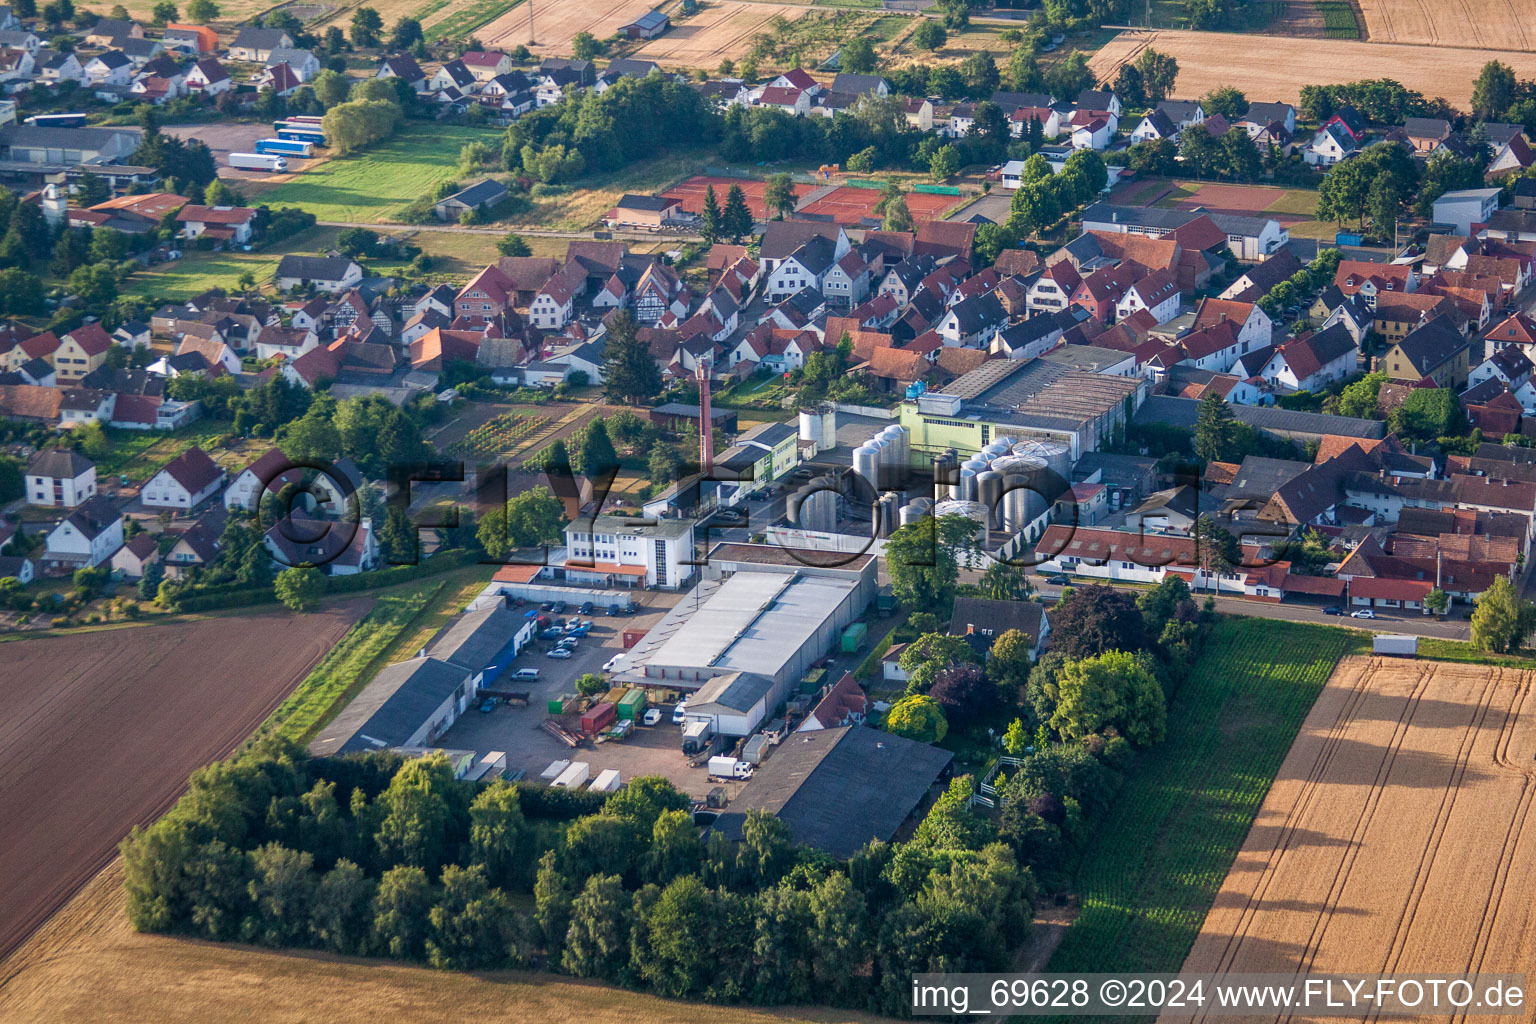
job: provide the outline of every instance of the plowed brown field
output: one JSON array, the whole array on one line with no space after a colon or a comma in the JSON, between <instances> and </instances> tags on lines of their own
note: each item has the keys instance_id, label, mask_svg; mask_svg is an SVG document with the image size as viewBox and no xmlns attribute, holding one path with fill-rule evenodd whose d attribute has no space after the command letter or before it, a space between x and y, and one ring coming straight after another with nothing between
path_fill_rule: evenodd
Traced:
<instances>
[{"instance_id":1,"label":"plowed brown field","mask_svg":"<svg viewBox=\"0 0 1536 1024\"><path fill-rule=\"evenodd\" d=\"M1511 669L1356 657L1341 662L1297 737L1183 967L1188 972L1520 972L1536 962L1536 818L1530 814L1536 787L1536 706L1532 674Z\"/></svg>"},{"instance_id":2,"label":"plowed brown field","mask_svg":"<svg viewBox=\"0 0 1536 1024\"><path fill-rule=\"evenodd\" d=\"M1358 0L1371 41L1475 47L1493 49L1536 50L1536 27L1529 4L1513 0Z\"/></svg>"},{"instance_id":3,"label":"plowed brown field","mask_svg":"<svg viewBox=\"0 0 1536 1024\"><path fill-rule=\"evenodd\" d=\"M106 863L132 826L156 818L184 788L191 771L230 752L258 724L366 609L368 601L353 601L304 615L268 613L92 632L0 643L0 824L0 957L7 953Z\"/></svg>"},{"instance_id":4,"label":"plowed brown field","mask_svg":"<svg viewBox=\"0 0 1536 1024\"><path fill-rule=\"evenodd\" d=\"M1241 89L1250 100L1299 102L1300 87L1307 84L1340 84L1363 79L1391 78L1430 97L1441 97L1464 109L1469 105L1474 81L1485 62L1498 59L1512 66L1520 79L1536 78L1536 53L1476 48L1465 45L1414 46L1389 43L1174 30L1122 31L1091 58L1090 66L1100 81L1113 81L1120 65L1133 60L1147 46L1177 58L1179 72L1176 91L1179 96L1198 96L1225 84ZM1454 42L1465 44L1470 37L1458 33Z\"/></svg>"}]
</instances>

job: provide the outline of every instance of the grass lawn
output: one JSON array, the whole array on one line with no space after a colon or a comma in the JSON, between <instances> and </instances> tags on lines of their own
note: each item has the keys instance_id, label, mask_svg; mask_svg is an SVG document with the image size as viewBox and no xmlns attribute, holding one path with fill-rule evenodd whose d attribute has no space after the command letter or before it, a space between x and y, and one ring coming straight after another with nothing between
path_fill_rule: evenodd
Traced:
<instances>
[{"instance_id":1,"label":"grass lawn","mask_svg":"<svg viewBox=\"0 0 1536 1024\"><path fill-rule=\"evenodd\" d=\"M217 440L230 432L229 421L209 420L196 422L174 431L143 431L106 428L106 434L110 443L109 451L95 459L98 473L103 477L125 474L135 481L144 481L165 464L193 446L199 446L227 471L241 468L272 444L262 439L237 439L233 446L225 449Z\"/></svg>"},{"instance_id":2,"label":"grass lawn","mask_svg":"<svg viewBox=\"0 0 1536 1024\"><path fill-rule=\"evenodd\" d=\"M1288 214L1310 217L1315 217L1317 202L1317 191L1305 189L1284 189L1277 199L1266 208L1265 212Z\"/></svg>"},{"instance_id":3,"label":"grass lawn","mask_svg":"<svg viewBox=\"0 0 1536 1024\"><path fill-rule=\"evenodd\" d=\"M1050 961L1050 972L1109 971L1178 971L1300 726L1340 657L1358 641L1356 631L1269 619L1235 618L1219 622L1189 677L1169 701L1167 739L1138 759L1078 869L1076 881L1083 908Z\"/></svg>"},{"instance_id":4,"label":"grass lawn","mask_svg":"<svg viewBox=\"0 0 1536 1024\"><path fill-rule=\"evenodd\" d=\"M580 186L563 189L555 194L532 199L532 209L517 218L520 225L552 230L581 230L592 227L625 193L654 194L691 175L702 173L702 168L713 161L708 151L684 151L640 161L617 171L583 178ZM455 147L453 160L458 159Z\"/></svg>"},{"instance_id":5,"label":"grass lawn","mask_svg":"<svg viewBox=\"0 0 1536 1024\"><path fill-rule=\"evenodd\" d=\"M121 286L124 295L183 301L212 288L235 289L242 274L248 270L260 286L269 284L283 255L289 252L320 252L333 246L340 229L317 226L294 235L266 251L202 251L192 248L185 249L183 258L137 271Z\"/></svg>"},{"instance_id":6,"label":"grass lawn","mask_svg":"<svg viewBox=\"0 0 1536 1024\"><path fill-rule=\"evenodd\" d=\"M271 207L296 206L315 214L320 221L371 223L386 223L414 200L430 192L440 182L455 177L460 147L466 142L478 140L499 144L500 133L461 126L408 124L389 139L355 155L329 160L262 195L261 199Z\"/></svg>"}]
</instances>

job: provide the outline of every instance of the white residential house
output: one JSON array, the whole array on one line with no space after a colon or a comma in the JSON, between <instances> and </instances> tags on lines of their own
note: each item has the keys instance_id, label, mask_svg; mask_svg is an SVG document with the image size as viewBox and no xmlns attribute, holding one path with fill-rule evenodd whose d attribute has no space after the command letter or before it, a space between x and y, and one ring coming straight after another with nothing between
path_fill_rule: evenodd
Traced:
<instances>
[{"instance_id":1,"label":"white residential house","mask_svg":"<svg viewBox=\"0 0 1536 1024\"><path fill-rule=\"evenodd\" d=\"M145 507L189 510L198 506L218 491L223 486L225 474L201 448L192 447L163 468L147 481L141 491L141 502Z\"/></svg>"},{"instance_id":2,"label":"white residential house","mask_svg":"<svg viewBox=\"0 0 1536 1024\"><path fill-rule=\"evenodd\" d=\"M209 96L216 96L233 88L233 79L217 59L209 57L198 61L187 73L185 80L187 88L192 92L199 93Z\"/></svg>"},{"instance_id":3,"label":"white residential house","mask_svg":"<svg viewBox=\"0 0 1536 1024\"><path fill-rule=\"evenodd\" d=\"M1165 323L1178 315L1181 304L1181 294L1176 278L1166 270L1159 270L1148 275L1130 286L1116 304L1116 319L1122 320L1141 309L1148 310L1156 319L1159 324Z\"/></svg>"},{"instance_id":4,"label":"white residential house","mask_svg":"<svg viewBox=\"0 0 1536 1024\"><path fill-rule=\"evenodd\" d=\"M34 71L44 83L55 84L65 81L80 82L84 77L84 69L77 55L72 51L68 53L60 53L53 51L44 51L37 55Z\"/></svg>"},{"instance_id":5,"label":"white residential house","mask_svg":"<svg viewBox=\"0 0 1536 1024\"><path fill-rule=\"evenodd\" d=\"M134 66L131 59L120 51L110 50L90 58L84 66L84 80L87 85L96 86L129 86Z\"/></svg>"},{"instance_id":6,"label":"white residential house","mask_svg":"<svg viewBox=\"0 0 1536 1024\"><path fill-rule=\"evenodd\" d=\"M1303 159L1308 165L1325 167L1334 165L1351 156L1357 151L1358 145L1348 133L1335 126L1327 126L1316 132L1303 151Z\"/></svg>"},{"instance_id":7,"label":"white residential house","mask_svg":"<svg viewBox=\"0 0 1536 1024\"><path fill-rule=\"evenodd\" d=\"M1259 375L1281 392L1307 391L1316 392L1354 373L1357 369L1358 353L1353 338L1341 324L1325 331L1294 339L1278 346Z\"/></svg>"},{"instance_id":8,"label":"white residential house","mask_svg":"<svg viewBox=\"0 0 1536 1024\"><path fill-rule=\"evenodd\" d=\"M45 565L65 569L93 568L109 560L123 544L123 521L115 506L104 497L98 495L88 500L75 509L48 534L43 561Z\"/></svg>"},{"instance_id":9,"label":"white residential house","mask_svg":"<svg viewBox=\"0 0 1536 1024\"><path fill-rule=\"evenodd\" d=\"M1131 142L1138 143L1166 139L1173 139L1177 137L1181 129L1165 112L1159 109L1155 109L1143 117L1131 134Z\"/></svg>"},{"instance_id":10,"label":"white residential house","mask_svg":"<svg viewBox=\"0 0 1536 1024\"><path fill-rule=\"evenodd\" d=\"M74 508L96 495L97 489L95 465L91 460L73 450L54 448L39 452L28 464L25 475L25 495L27 504L36 506Z\"/></svg>"},{"instance_id":11,"label":"white residential house","mask_svg":"<svg viewBox=\"0 0 1536 1024\"><path fill-rule=\"evenodd\" d=\"M870 268L858 253L850 250L825 273L821 290L830 305L848 309L860 304L868 297L870 286Z\"/></svg>"},{"instance_id":12,"label":"white residential house","mask_svg":"<svg viewBox=\"0 0 1536 1024\"><path fill-rule=\"evenodd\" d=\"M298 77L301 82L308 82L316 76L321 69L321 64L313 52L307 49L283 48L275 48L271 53L266 63L269 68L281 63L287 63L291 69Z\"/></svg>"},{"instance_id":13,"label":"white residential house","mask_svg":"<svg viewBox=\"0 0 1536 1024\"><path fill-rule=\"evenodd\" d=\"M1082 149L1105 150L1114 132L1109 119L1097 117L1081 125L1074 127L1071 134L1071 144L1073 149Z\"/></svg>"}]
</instances>

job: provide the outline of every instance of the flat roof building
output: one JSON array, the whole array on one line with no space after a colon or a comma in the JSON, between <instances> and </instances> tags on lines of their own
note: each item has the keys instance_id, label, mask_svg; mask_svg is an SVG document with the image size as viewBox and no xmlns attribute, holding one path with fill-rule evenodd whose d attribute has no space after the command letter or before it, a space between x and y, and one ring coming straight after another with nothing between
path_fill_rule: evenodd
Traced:
<instances>
[{"instance_id":1,"label":"flat roof building","mask_svg":"<svg viewBox=\"0 0 1536 1024\"><path fill-rule=\"evenodd\" d=\"M766 689L750 703L762 703L762 715L771 715L787 698L790 690L836 643L843 628L863 614L874 594L862 579L810 574L785 566L765 566L731 572L721 578L701 580L694 592L673 608L631 651L618 681L700 691L718 677L741 675L766 679ZM730 701L729 684L717 683L708 690L710 700ZM748 680L737 684L743 693L762 684ZM722 731L729 723L715 721Z\"/></svg>"},{"instance_id":2,"label":"flat roof building","mask_svg":"<svg viewBox=\"0 0 1536 1024\"><path fill-rule=\"evenodd\" d=\"M948 751L861 725L793 733L757 771L728 809L713 826L729 839L740 840L747 812L758 810L771 812L788 827L795 842L811 846L845 860L873 840L889 841L923 802L931 786L946 773L953 755Z\"/></svg>"}]
</instances>

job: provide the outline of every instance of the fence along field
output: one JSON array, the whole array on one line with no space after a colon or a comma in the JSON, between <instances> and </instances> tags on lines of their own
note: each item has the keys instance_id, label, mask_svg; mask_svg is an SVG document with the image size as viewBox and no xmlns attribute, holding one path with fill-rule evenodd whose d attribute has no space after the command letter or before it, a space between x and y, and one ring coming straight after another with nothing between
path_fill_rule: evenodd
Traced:
<instances>
[{"instance_id":1,"label":"fence along field","mask_svg":"<svg viewBox=\"0 0 1536 1024\"><path fill-rule=\"evenodd\" d=\"M1519 0L1467 0L1452 4L1437 0L1358 0L1371 41L1421 44L1436 46L1447 45L1525 51L1536 49L1536 28L1530 3Z\"/></svg>"},{"instance_id":2,"label":"fence along field","mask_svg":"<svg viewBox=\"0 0 1536 1024\"><path fill-rule=\"evenodd\" d=\"M1049 963L1050 972L1115 971L1176 971L1199 930L1286 753L1335 664L1358 634L1348 630L1256 618L1236 618L1220 623L1208 639L1204 654L1169 702L1167 739L1139 757L1076 873L1082 908Z\"/></svg>"},{"instance_id":3,"label":"fence along field","mask_svg":"<svg viewBox=\"0 0 1536 1024\"><path fill-rule=\"evenodd\" d=\"M1363 79L1391 78L1430 97L1441 97L1464 110L1469 107L1474 82L1484 63L1498 59L1513 67L1519 78L1536 78L1536 53L1445 45L1432 47L1338 39L1294 38L1249 34L1164 30L1121 32L1092 57L1089 65L1100 81L1113 81L1119 68L1149 46L1178 60L1177 95L1195 97L1223 85L1236 86L1251 100L1298 102L1302 85L1340 84ZM1263 59L1232 61L1233 53L1260 54Z\"/></svg>"},{"instance_id":4,"label":"fence along field","mask_svg":"<svg viewBox=\"0 0 1536 1024\"><path fill-rule=\"evenodd\" d=\"M1354 657L1341 662L1290 751L1184 965L1185 971L1338 972L1525 971L1536 961L1536 763L1536 699L1531 672L1498 667Z\"/></svg>"}]
</instances>

